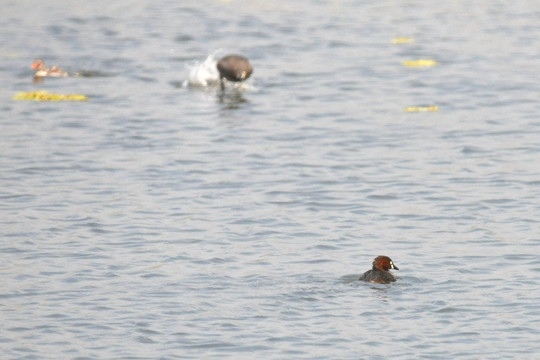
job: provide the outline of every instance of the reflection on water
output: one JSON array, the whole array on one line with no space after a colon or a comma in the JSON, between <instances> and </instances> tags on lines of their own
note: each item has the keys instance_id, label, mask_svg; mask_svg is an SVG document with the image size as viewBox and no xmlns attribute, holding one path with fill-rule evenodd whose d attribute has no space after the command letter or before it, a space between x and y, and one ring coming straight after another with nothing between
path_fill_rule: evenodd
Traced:
<instances>
[{"instance_id":1,"label":"reflection on water","mask_svg":"<svg viewBox=\"0 0 540 360\"><path fill-rule=\"evenodd\" d=\"M219 91L217 95L217 99L218 103L223 105L225 109L231 110L240 108L243 103L247 103L248 101L242 92L235 89L231 90L227 90Z\"/></svg>"}]
</instances>

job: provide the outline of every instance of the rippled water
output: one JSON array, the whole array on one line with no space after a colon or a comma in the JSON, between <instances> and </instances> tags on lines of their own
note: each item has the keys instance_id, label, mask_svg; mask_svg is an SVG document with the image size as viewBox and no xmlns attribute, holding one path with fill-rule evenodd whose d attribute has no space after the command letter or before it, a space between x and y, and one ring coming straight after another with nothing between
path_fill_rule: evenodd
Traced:
<instances>
[{"instance_id":1,"label":"rippled water","mask_svg":"<svg viewBox=\"0 0 540 360\"><path fill-rule=\"evenodd\" d=\"M540 353L540 280L539 238L540 192L540 65L539 10L536 1L505 2L493 1L430 3L418 1L244 1L78 2L2 1L0 61L0 224L0 347L3 359L191 359L214 358L278 359L370 359L533 358ZM245 53L256 69L244 90L181 86L191 71L213 53ZM400 269L397 282L389 286L352 282L380 253L390 256ZM71 72L85 71L96 76L50 79L33 84L30 65L37 57ZM90 96L88 102L37 102L12 100L16 92L37 90ZM406 67L402 61L436 60L436 67ZM438 106L438 112L405 112L404 108ZM396 37L415 38L414 43L392 44Z\"/></svg>"}]
</instances>

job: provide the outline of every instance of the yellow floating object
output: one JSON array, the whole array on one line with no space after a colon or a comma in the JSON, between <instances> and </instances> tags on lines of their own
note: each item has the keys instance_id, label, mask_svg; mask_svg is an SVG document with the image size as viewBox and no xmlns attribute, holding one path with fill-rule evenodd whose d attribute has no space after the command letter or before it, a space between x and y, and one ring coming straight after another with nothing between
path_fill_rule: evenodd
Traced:
<instances>
[{"instance_id":1,"label":"yellow floating object","mask_svg":"<svg viewBox=\"0 0 540 360\"><path fill-rule=\"evenodd\" d=\"M32 92L21 92L14 96L14 100L24 100L47 101L61 101L65 100L70 101L85 101L89 99L85 95L75 94L64 95L62 94L51 94L45 91L34 91Z\"/></svg>"},{"instance_id":2,"label":"yellow floating object","mask_svg":"<svg viewBox=\"0 0 540 360\"><path fill-rule=\"evenodd\" d=\"M392 39L392 43L397 44L408 43L412 43L416 40L414 38L398 37L400 38L396 38Z\"/></svg>"},{"instance_id":3,"label":"yellow floating object","mask_svg":"<svg viewBox=\"0 0 540 360\"><path fill-rule=\"evenodd\" d=\"M410 61L403 61L403 65L413 67L424 67L437 65L437 62L433 60L429 60L421 59L420 60Z\"/></svg>"},{"instance_id":4,"label":"yellow floating object","mask_svg":"<svg viewBox=\"0 0 540 360\"><path fill-rule=\"evenodd\" d=\"M407 112L417 112L434 111L438 111L438 106L427 106L423 107L406 107L405 110Z\"/></svg>"}]
</instances>

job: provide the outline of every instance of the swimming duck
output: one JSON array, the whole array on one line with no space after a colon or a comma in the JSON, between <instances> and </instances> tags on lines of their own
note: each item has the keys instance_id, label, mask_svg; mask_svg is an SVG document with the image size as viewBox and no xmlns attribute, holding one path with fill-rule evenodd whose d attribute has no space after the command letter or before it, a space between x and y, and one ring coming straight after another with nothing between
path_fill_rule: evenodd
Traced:
<instances>
[{"instance_id":1,"label":"swimming duck","mask_svg":"<svg viewBox=\"0 0 540 360\"><path fill-rule=\"evenodd\" d=\"M68 73L63 71L59 67L55 66L54 66L49 69L47 69L43 60L39 59L32 64L31 68L36 70L35 77L36 78L44 77L48 76L55 77L64 77L68 76Z\"/></svg>"},{"instance_id":2,"label":"swimming duck","mask_svg":"<svg viewBox=\"0 0 540 360\"><path fill-rule=\"evenodd\" d=\"M224 78L230 81L235 82L239 82L248 79L253 72L253 68L246 57L239 55L227 55L219 60L217 63L217 68L219 72L220 76L221 88L224 89L224 84L223 80Z\"/></svg>"},{"instance_id":3,"label":"swimming duck","mask_svg":"<svg viewBox=\"0 0 540 360\"><path fill-rule=\"evenodd\" d=\"M392 269L399 270L399 268L395 266L393 262L389 257L385 256L377 256L373 261L373 265L372 269L366 272L361 276L359 280L375 283L381 283L385 284L396 281L395 276L388 270Z\"/></svg>"}]
</instances>

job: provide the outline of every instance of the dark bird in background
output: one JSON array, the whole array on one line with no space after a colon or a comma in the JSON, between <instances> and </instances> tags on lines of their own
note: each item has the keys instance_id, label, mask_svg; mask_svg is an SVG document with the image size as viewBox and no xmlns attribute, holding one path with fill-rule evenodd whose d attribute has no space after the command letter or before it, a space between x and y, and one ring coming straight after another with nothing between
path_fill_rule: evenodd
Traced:
<instances>
[{"instance_id":1,"label":"dark bird in background","mask_svg":"<svg viewBox=\"0 0 540 360\"><path fill-rule=\"evenodd\" d=\"M219 60L217 63L217 68L220 74L221 89L224 89L224 78L230 81L235 82L239 82L248 79L253 72L253 68L246 57L239 55L227 55Z\"/></svg>"}]
</instances>

